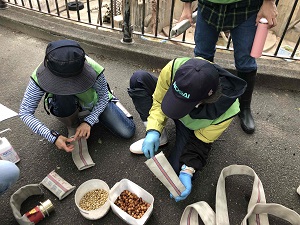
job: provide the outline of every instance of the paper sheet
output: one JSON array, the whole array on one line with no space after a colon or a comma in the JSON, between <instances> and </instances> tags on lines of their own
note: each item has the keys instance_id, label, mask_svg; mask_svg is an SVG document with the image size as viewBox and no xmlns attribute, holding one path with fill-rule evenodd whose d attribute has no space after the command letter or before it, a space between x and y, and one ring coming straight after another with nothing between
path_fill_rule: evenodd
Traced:
<instances>
[{"instance_id":1,"label":"paper sheet","mask_svg":"<svg viewBox=\"0 0 300 225\"><path fill-rule=\"evenodd\" d=\"M12 117L16 116L19 114L10 109L0 103L0 122Z\"/></svg>"}]
</instances>

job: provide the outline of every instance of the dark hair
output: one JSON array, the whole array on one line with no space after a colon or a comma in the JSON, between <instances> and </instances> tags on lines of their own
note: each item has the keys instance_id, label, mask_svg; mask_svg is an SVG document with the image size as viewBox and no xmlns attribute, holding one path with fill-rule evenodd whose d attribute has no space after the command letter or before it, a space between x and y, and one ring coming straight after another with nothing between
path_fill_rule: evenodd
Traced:
<instances>
[{"instance_id":1,"label":"dark hair","mask_svg":"<svg viewBox=\"0 0 300 225\"><path fill-rule=\"evenodd\" d=\"M219 81L219 84L217 88L217 89L214 94L213 94L209 97L205 99L204 98L201 102L201 104L208 104L216 102L222 95L222 87Z\"/></svg>"}]
</instances>

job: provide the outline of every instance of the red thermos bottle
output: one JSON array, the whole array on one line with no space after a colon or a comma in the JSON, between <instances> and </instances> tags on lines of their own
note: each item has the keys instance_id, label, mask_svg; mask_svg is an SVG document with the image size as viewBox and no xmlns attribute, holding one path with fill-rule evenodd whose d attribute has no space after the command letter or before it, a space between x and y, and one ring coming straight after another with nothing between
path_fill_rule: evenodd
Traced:
<instances>
[{"instance_id":1,"label":"red thermos bottle","mask_svg":"<svg viewBox=\"0 0 300 225\"><path fill-rule=\"evenodd\" d=\"M263 18L261 18L257 26L257 28L250 55L255 58L259 58L262 54L264 45L268 34L268 29L269 27L267 19Z\"/></svg>"}]
</instances>

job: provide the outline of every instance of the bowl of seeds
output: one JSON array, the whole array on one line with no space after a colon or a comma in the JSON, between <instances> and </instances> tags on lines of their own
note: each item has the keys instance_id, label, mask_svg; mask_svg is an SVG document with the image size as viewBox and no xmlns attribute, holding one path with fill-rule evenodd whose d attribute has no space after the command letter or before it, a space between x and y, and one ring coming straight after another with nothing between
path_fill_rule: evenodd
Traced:
<instances>
[{"instance_id":1,"label":"bowl of seeds","mask_svg":"<svg viewBox=\"0 0 300 225\"><path fill-rule=\"evenodd\" d=\"M122 179L121 181L116 183L111 189L109 193L109 199L113 212L120 218L127 223L133 225L142 225L146 223L152 213L153 209L154 199L152 195L144 189L138 185L131 181L127 179Z\"/></svg>"},{"instance_id":2,"label":"bowl of seeds","mask_svg":"<svg viewBox=\"0 0 300 225\"><path fill-rule=\"evenodd\" d=\"M109 193L110 189L106 182L103 181L99 179L91 179L81 184L78 188L75 194L75 203L79 210L82 215L86 218L90 220L96 220L101 218L106 215L110 208L110 203L108 199L109 197Z\"/></svg>"}]
</instances>

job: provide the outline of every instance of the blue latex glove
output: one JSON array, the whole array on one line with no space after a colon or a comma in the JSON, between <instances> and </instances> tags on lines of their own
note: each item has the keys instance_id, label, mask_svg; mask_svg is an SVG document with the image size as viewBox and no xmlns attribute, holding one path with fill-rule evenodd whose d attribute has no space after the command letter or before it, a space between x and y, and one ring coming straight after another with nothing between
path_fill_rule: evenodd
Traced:
<instances>
[{"instance_id":1,"label":"blue latex glove","mask_svg":"<svg viewBox=\"0 0 300 225\"><path fill-rule=\"evenodd\" d=\"M175 198L175 199L176 202L186 199L191 192L192 188L192 175L183 171L181 171L179 177L180 180L185 187L186 189L182 192L180 196L176 197ZM175 197L174 196L170 193L170 197L173 198L174 198Z\"/></svg>"},{"instance_id":2,"label":"blue latex glove","mask_svg":"<svg viewBox=\"0 0 300 225\"><path fill-rule=\"evenodd\" d=\"M160 141L160 133L157 131L153 130L148 132L143 142L142 146L142 150L144 154L148 159L153 157L157 151L159 147Z\"/></svg>"}]
</instances>

